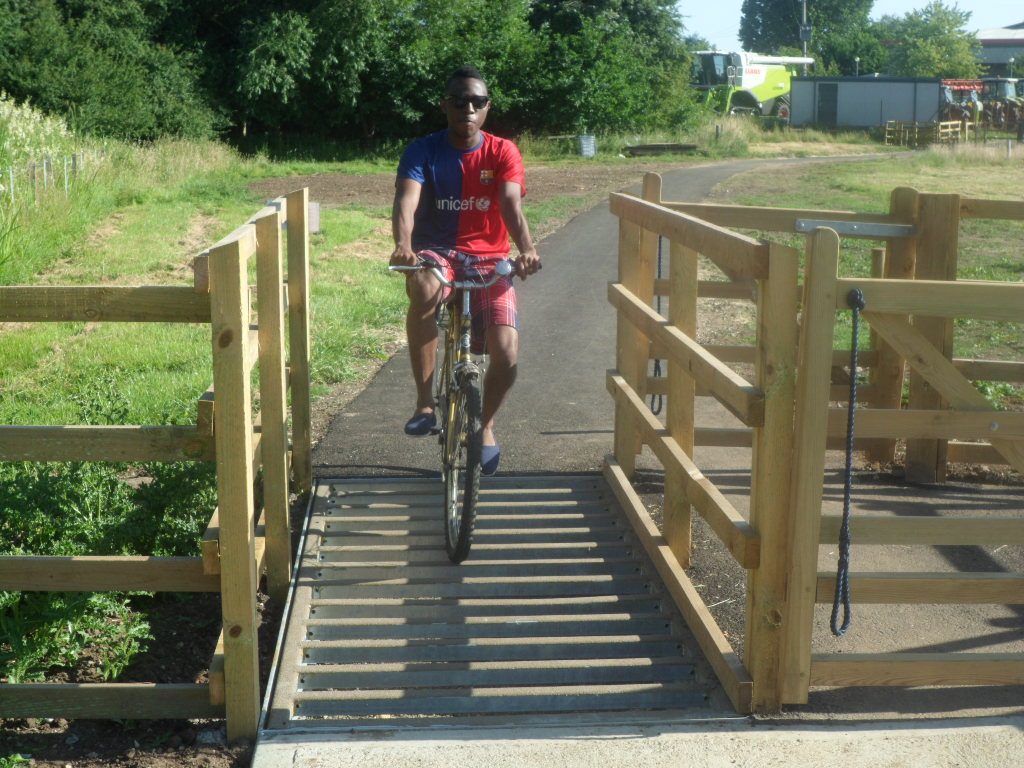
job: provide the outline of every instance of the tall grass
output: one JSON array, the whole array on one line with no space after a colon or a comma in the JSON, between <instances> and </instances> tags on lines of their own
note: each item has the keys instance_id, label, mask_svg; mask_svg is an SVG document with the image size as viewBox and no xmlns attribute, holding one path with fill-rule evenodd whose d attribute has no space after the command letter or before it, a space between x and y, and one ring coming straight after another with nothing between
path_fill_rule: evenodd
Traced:
<instances>
[{"instance_id":1,"label":"tall grass","mask_svg":"<svg viewBox=\"0 0 1024 768\"><path fill-rule=\"evenodd\" d=\"M806 144L810 146L836 143L876 147L874 140L868 132L828 132L811 128L795 130L768 119L762 120L745 116L727 116L704 113L689 125L672 130L601 134L596 137L598 161L618 159L629 146L658 143L695 145L697 155L714 157L743 157L752 154L752 148L758 145L787 143ZM525 158L548 161L568 159L579 156L578 136L545 137L526 134L518 138L517 142Z\"/></svg>"},{"instance_id":2,"label":"tall grass","mask_svg":"<svg viewBox=\"0 0 1024 768\"><path fill-rule=\"evenodd\" d=\"M260 159L244 160L228 147L214 142L166 140L144 145L113 142L94 143L70 133L63 122L0 94L0 167L7 191L0 194L0 284L7 285L31 282L33 277L57 262L72 260L83 239L114 211L155 199L186 195L216 198L227 190L237 195L238 176L247 164L260 165ZM87 158L65 197L63 184L34 195L24 175L27 162L41 163L43 157L60 157L83 152ZM16 173L16 193L13 203L9 191L10 168Z\"/></svg>"}]
</instances>

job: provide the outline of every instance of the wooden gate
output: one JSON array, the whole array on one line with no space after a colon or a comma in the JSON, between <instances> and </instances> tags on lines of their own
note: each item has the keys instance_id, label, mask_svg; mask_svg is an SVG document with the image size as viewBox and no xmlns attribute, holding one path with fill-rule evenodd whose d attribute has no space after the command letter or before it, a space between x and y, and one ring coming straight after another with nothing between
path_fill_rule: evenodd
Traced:
<instances>
[{"instance_id":1,"label":"wooden gate","mask_svg":"<svg viewBox=\"0 0 1024 768\"><path fill-rule=\"evenodd\" d=\"M1024 660L1019 655L841 658L811 657L813 607L830 593L836 577L817 572L818 547L837 538L839 518L821 515L825 450L841 447L845 433L844 409L829 405L848 398L849 350L833 350L834 312L846 306L846 291L859 286L867 298L866 318L877 341L859 360L871 379L860 388L856 446L877 460L892 461L898 439L906 441L906 477L919 481L942 480L948 460L1002 462L1024 471L1024 414L994 413L969 378L1024 382L1024 362L953 358L951 318L961 316L1024 322L1024 286L955 281L960 219L970 217L1024 219L1024 203L919 193L909 188L894 189L888 214L683 203L661 200L660 177L647 175L642 198L613 194L609 208L620 219L619 280L609 288L609 299L618 311L617 367L607 378L616 406L614 455L607 460L606 475L672 576L678 603L738 711L776 711L782 704L806 702L810 685L1014 683L1024 681ZM691 557L690 508L698 511L747 573L746 655L741 661L685 573ZM1019 604L1024 594L1024 576L1005 574L854 575L853 600L924 602L910 595L922 584L929 585L928 600ZM857 518L859 543L1024 543L1024 520L878 519ZM752 447L750 518L744 518L693 462L693 449L698 446ZM703 346L696 341L698 297L755 302L756 344ZM665 469L665 521L661 535L630 484L638 452L646 444ZM845 237L882 241L886 249L876 249L870 280L838 278L838 257ZM746 426L735 429L695 428L694 395L713 396ZM739 234L725 227L806 235L804 297L799 296L797 250ZM727 278L726 282L697 279L697 255L707 257ZM668 396L664 424L643 401L650 392ZM669 277L656 279L660 238L669 244ZM648 370L653 356L668 360L667 377L653 378ZM749 383L729 365L752 362L755 380ZM667 318L651 307L655 295L670 297ZM909 408L901 408L908 365Z\"/></svg>"}]
</instances>

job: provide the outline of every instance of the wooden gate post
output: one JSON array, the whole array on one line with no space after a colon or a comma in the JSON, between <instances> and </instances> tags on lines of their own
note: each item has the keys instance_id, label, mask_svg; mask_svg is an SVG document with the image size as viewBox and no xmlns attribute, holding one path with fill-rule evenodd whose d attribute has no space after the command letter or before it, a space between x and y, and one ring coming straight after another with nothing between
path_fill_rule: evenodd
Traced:
<instances>
[{"instance_id":1,"label":"wooden gate post","mask_svg":"<svg viewBox=\"0 0 1024 768\"><path fill-rule=\"evenodd\" d=\"M250 373L248 285L245 256L255 251L255 230L250 226L229 242L211 249L209 259L214 389L216 393L217 420L215 432L221 563L221 580L225 673L225 704L228 738L253 737L257 732L259 709L258 648L256 606L257 579L254 542L253 439Z\"/></svg>"},{"instance_id":2,"label":"wooden gate post","mask_svg":"<svg viewBox=\"0 0 1024 768\"><path fill-rule=\"evenodd\" d=\"M957 275L958 249L961 197L955 194L923 194L920 198L920 210L917 266L915 273L915 279L956 281ZM924 483L944 482L946 476L947 458L947 440L908 440L905 475L908 481ZM914 317L913 325L948 359L952 359L953 347L953 320L948 318ZM912 370L910 376L910 408L916 410L938 410L945 407L944 400L924 378Z\"/></svg>"},{"instance_id":3,"label":"wooden gate post","mask_svg":"<svg viewBox=\"0 0 1024 768\"><path fill-rule=\"evenodd\" d=\"M901 407L905 367L904 359L883 340L879 339L876 350L876 364L872 370L871 381L873 391L871 407L897 409ZM913 279L916 265L917 253L917 237L891 239L887 242L883 276L888 279ZM919 193L911 188L897 188L891 193L890 214L902 223L918 224ZM878 439L872 441L866 449L868 458L883 463L890 463L895 459L896 439Z\"/></svg>"},{"instance_id":4,"label":"wooden gate post","mask_svg":"<svg viewBox=\"0 0 1024 768\"><path fill-rule=\"evenodd\" d=\"M673 241L670 247L670 280L669 317L673 326L695 339L697 330L698 253ZM666 467L664 495L664 536L682 568L689 568L692 546L692 511L686 497L684 479L680 467ZM670 360L667 367L668 381L666 424L669 432L683 451L692 458L694 453L695 408L695 382L689 372L677 362Z\"/></svg>"},{"instance_id":5,"label":"wooden gate post","mask_svg":"<svg viewBox=\"0 0 1024 768\"><path fill-rule=\"evenodd\" d=\"M654 295L654 284L658 247L658 235L629 222L620 221L619 254L619 282L647 305L651 305ZM617 368L627 382L642 399L647 389L646 381L650 357L650 339L619 314L617 340ZM641 435L624 410L616 406L614 449L616 458L628 478L633 476L636 458L642 449ZM661 202L661 176L649 172L643 179L643 199L656 203Z\"/></svg>"},{"instance_id":6,"label":"wooden gate post","mask_svg":"<svg viewBox=\"0 0 1024 768\"><path fill-rule=\"evenodd\" d=\"M754 427L750 523L760 537L760 560L757 568L748 572L747 596L746 665L753 680L752 705L755 711L778 712L782 703L784 650L795 626L786 621L786 588L791 566L791 488L796 370L799 253L791 248L772 242L769 253L769 278L758 282L756 384L765 394L764 426Z\"/></svg>"},{"instance_id":7,"label":"wooden gate post","mask_svg":"<svg viewBox=\"0 0 1024 768\"><path fill-rule=\"evenodd\" d=\"M644 338L620 311L617 315L616 368L635 392L640 385L639 380L646 377L648 351L645 343L641 349L640 344ZM613 450L617 461L628 478L634 474L637 451L638 431L629 412L629 407L616 401L615 405ZM618 245L618 282L628 289L635 292L638 281L640 241L640 226L620 218Z\"/></svg>"},{"instance_id":8,"label":"wooden gate post","mask_svg":"<svg viewBox=\"0 0 1024 768\"><path fill-rule=\"evenodd\" d=\"M310 342L309 333L309 273L308 188L304 188L286 196L288 223L287 251L290 385L292 412L292 463L297 493L301 496L308 495L312 487L310 366L309 361Z\"/></svg>"},{"instance_id":9,"label":"wooden gate post","mask_svg":"<svg viewBox=\"0 0 1024 768\"><path fill-rule=\"evenodd\" d=\"M830 398L833 336L837 305L836 286L840 239L834 230L819 227L809 239L809 249L806 260L803 304L797 366L796 403L792 473L792 511L789 536L792 549L792 566L788 583L786 608L783 620L786 630L786 643L783 653L783 703L806 703L808 696L814 609L817 589L817 564L819 547L824 468L827 436L827 415Z\"/></svg>"},{"instance_id":10,"label":"wooden gate post","mask_svg":"<svg viewBox=\"0 0 1024 768\"><path fill-rule=\"evenodd\" d=\"M275 211L254 221L257 243L257 296L259 317L261 434L263 477L263 502L266 519L267 587L271 598L283 605L286 599L291 577L291 542L289 518L287 403L285 377L283 276L279 214Z\"/></svg>"}]
</instances>

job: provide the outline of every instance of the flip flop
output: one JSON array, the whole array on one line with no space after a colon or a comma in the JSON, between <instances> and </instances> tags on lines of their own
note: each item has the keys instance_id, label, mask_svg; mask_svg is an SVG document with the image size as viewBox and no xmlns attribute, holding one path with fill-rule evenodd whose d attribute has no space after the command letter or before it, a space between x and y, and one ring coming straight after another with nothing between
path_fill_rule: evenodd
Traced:
<instances>
[{"instance_id":1,"label":"flip flop","mask_svg":"<svg viewBox=\"0 0 1024 768\"><path fill-rule=\"evenodd\" d=\"M436 418L435 414L432 410L431 412L415 414L405 425L404 430L406 435L417 437L429 435L436 428Z\"/></svg>"},{"instance_id":2,"label":"flip flop","mask_svg":"<svg viewBox=\"0 0 1024 768\"><path fill-rule=\"evenodd\" d=\"M489 476L496 473L499 465L501 453L500 445L483 445L481 452L481 471L483 475Z\"/></svg>"}]
</instances>

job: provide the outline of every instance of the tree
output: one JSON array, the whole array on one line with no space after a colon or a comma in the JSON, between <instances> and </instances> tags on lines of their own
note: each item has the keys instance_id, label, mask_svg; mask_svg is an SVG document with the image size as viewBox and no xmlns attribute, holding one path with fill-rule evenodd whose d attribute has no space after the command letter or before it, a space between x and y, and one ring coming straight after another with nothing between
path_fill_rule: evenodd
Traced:
<instances>
[{"instance_id":1,"label":"tree","mask_svg":"<svg viewBox=\"0 0 1024 768\"><path fill-rule=\"evenodd\" d=\"M865 36L863 31L870 26L869 15L874 0L815 0L807 3L808 23L813 30L807 53L817 60L817 72L853 72L853 58L874 59L880 55L877 42ZM802 9L799 0L743 0L739 37L747 50L768 54L801 49L799 30L802 20Z\"/></svg>"},{"instance_id":2,"label":"tree","mask_svg":"<svg viewBox=\"0 0 1024 768\"><path fill-rule=\"evenodd\" d=\"M916 77L969 78L978 77L980 70L978 59L980 44L975 35L965 29L972 14L968 11L961 11L955 2L948 6L941 0L934 0L922 9L913 11L902 17L885 16L877 24L876 31L883 45L889 48L888 69L889 74Z\"/></svg>"}]
</instances>

